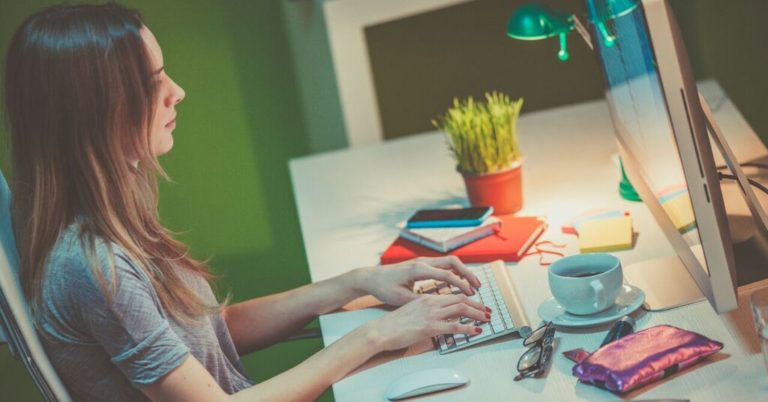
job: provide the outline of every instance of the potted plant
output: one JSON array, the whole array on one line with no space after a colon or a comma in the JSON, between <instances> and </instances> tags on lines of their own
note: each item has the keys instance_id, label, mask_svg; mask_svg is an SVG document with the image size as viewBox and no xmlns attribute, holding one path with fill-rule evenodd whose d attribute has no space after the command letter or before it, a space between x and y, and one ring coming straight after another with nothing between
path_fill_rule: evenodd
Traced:
<instances>
[{"instance_id":1,"label":"potted plant","mask_svg":"<svg viewBox=\"0 0 768 402\"><path fill-rule=\"evenodd\" d=\"M497 92L485 93L485 102L475 100L471 97L463 101L456 99L445 115L431 122L438 128L444 131L448 139L450 151L457 163L457 169L463 176L470 202L473 206L492 206L496 214L510 214L522 209L522 180L521 176L522 158L517 139L517 121L523 102L522 98L512 102L506 95Z\"/></svg>"}]
</instances>

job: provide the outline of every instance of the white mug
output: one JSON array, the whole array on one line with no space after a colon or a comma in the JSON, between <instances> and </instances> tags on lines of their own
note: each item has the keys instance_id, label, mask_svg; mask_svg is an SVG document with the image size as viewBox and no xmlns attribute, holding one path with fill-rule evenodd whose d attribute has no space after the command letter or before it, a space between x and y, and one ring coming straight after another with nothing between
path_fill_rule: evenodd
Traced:
<instances>
[{"instance_id":1,"label":"white mug","mask_svg":"<svg viewBox=\"0 0 768 402\"><path fill-rule=\"evenodd\" d=\"M552 294L560 305L569 313L579 315L585 315L597 313L605 310L613 305L623 284L623 274L620 260L613 255L601 253L592 253L568 256L554 262L549 268L548 272L549 286Z\"/></svg>"}]
</instances>

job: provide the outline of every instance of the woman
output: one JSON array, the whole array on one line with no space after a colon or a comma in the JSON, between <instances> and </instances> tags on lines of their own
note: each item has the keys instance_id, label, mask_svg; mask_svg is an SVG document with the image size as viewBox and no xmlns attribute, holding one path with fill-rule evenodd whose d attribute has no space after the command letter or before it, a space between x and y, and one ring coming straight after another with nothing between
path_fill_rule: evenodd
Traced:
<instances>
[{"instance_id":1,"label":"woman","mask_svg":"<svg viewBox=\"0 0 768 402\"><path fill-rule=\"evenodd\" d=\"M76 400L152 401L305 400L315 399L324 389L379 352L403 348L416 341L444 333L478 333L480 328L473 324L463 325L452 319L462 316L483 322L490 318L489 310L463 295L419 296L412 292L413 281L431 278L450 282L470 295L481 283L455 258L424 259L391 266L359 268L337 277L282 293L227 306L216 301L209 284L213 277L206 265L189 257L186 246L176 241L158 221L156 176L166 177L156 158L172 149L177 106L186 93L165 72L161 48L137 12L115 5L54 6L28 18L15 34L6 56L5 105L10 130L13 168L13 213L24 289L46 349L58 373ZM295 367L256 386L245 376L238 356L274 344L321 314L335 310L364 294L372 294L390 305L403 306L379 319L367 323Z\"/></svg>"}]
</instances>

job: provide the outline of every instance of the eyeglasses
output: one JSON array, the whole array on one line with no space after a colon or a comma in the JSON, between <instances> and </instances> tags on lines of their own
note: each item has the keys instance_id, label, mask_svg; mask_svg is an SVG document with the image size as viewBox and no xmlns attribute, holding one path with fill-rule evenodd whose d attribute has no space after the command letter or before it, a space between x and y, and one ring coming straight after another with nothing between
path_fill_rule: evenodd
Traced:
<instances>
[{"instance_id":1,"label":"eyeglasses","mask_svg":"<svg viewBox=\"0 0 768 402\"><path fill-rule=\"evenodd\" d=\"M523 346L531 346L521 357L517 365L518 374L514 379L516 382L529 377L536 377L545 372L551 359L552 353L555 330L554 326L551 322L547 322L543 325L534 331L524 339Z\"/></svg>"},{"instance_id":2,"label":"eyeglasses","mask_svg":"<svg viewBox=\"0 0 768 402\"><path fill-rule=\"evenodd\" d=\"M556 260L565 256L565 252L562 250L566 247L564 244L560 244L546 240L535 243L531 248L524 256L539 255L539 265L544 266L549 266ZM549 254L549 258L545 257Z\"/></svg>"}]
</instances>

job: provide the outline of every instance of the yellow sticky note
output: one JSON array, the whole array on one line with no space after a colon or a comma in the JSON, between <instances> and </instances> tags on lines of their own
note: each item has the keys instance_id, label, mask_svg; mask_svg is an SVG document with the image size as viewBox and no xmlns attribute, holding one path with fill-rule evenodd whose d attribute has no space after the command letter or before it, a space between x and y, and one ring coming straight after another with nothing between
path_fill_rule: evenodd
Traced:
<instances>
[{"instance_id":1,"label":"yellow sticky note","mask_svg":"<svg viewBox=\"0 0 768 402\"><path fill-rule=\"evenodd\" d=\"M695 227L695 219L689 194L687 192L675 197L664 202L662 205L666 213L671 219L677 230L683 233Z\"/></svg>"},{"instance_id":2,"label":"yellow sticky note","mask_svg":"<svg viewBox=\"0 0 768 402\"><path fill-rule=\"evenodd\" d=\"M584 222L579 229L579 245L581 253L600 252L614 251L632 248L633 238L632 222L631 215Z\"/></svg>"}]
</instances>

